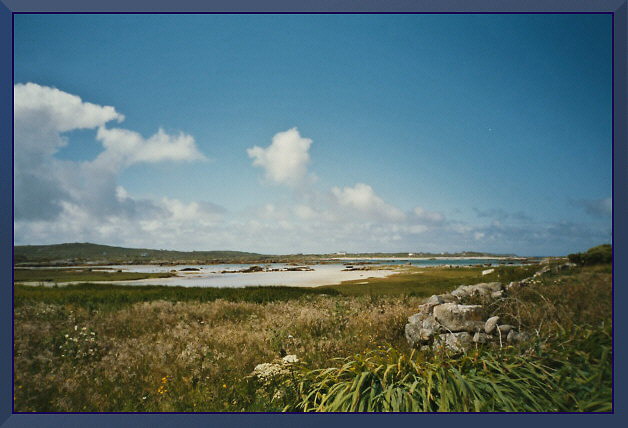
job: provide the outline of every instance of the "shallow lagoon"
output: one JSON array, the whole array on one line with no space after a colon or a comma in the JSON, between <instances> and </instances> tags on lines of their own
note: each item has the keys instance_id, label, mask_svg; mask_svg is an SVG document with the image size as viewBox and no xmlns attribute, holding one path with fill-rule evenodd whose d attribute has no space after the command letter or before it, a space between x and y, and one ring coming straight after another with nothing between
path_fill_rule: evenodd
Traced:
<instances>
[{"instance_id":1,"label":"shallow lagoon","mask_svg":"<svg viewBox=\"0 0 628 428\"><path fill-rule=\"evenodd\" d=\"M223 265L192 265L160 266L156 265L110 266L106 267L124 271L153 273L177 271L177 276L169 278L154 278L131 281L115 281L116 284L127 285L165 285L195 287L234 287L257 286L276 286L280 285L309 287L323 285L339 284L343 281L366 279L370 277L384 277L396 273L393 269L379 270L370 270L342 271L347 267L343 264L328 264L308 265L313 271L291 271L243 273L234 271L242 270L255 265L247 264L225 264ZM274 269L293 267L286 264L267 264L262 266ZM200 271L180 271L187 268L196 268ZM219 273L226 270L235 273Z\"/></svg>"},{"instance_id":2,"label":"shallow lagoon","mask_svg":"<svg viewBox=\"0 0 628 428\"><path fill-rule=\"evenodd\" d=\"M306 265L314 271L291 271L242 273L238 271L257 265L255 264L184 265L125 265L103 266L99 268L110 270L120 270L128 272L154 273L176 271L178 276L167 278L154 278L131 281L115 281L116 284L127 285L164 285L194 287L235 287L258 286L276 286L283 285L287 286L306 287L339 284L344 281L386 277L399 271L394 266L409 265L425 267L446 265L461 266L491 263L493 264L504 263L502 259L476 259L466 258L464 259L345 259L336 263ZM268 269L279 269L292 267L296 265L281 263L257 264ZM365 266L372 270L361 270L345 271L347 265L353 265L360 268L362 262L369 262ZM181 271L189 268L198 269L198 271ZM224 271L229 271L234 273L220 273ZM385 264L391 268L384 268ZM100 267L93 267L94 271Z\"/></svg>"}]
</instances>

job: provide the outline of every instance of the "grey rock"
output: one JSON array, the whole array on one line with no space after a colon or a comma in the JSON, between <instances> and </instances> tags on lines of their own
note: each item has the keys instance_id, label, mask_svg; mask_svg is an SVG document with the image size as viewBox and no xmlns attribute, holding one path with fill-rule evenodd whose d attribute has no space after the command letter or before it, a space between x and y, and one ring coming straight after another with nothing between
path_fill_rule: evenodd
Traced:
<instances>
[{"instance_id":1,"label":"grey rock","mask_svg":"<svg viewBox=\"0 0 628 428\"><path fill-rule=\"evenodd\" d=\"M420 333L421 327L417 324L412 324L410 323L405 325L405 335L406 339L411 346L415 347L421 344L422 340L421 339L421 331Z\"/></svg>"},{"instance_id":2,"label":"grey rock","mask_svg":"<svg viewBox=\"0 0 628 428\"><path fill-rule=\"evenodd\" d=\"M443 300L444 303L449 303L456 302L457 300L457 298L451 294L449 293L445 294L442 294L438 296Z\"/></svg>"},{"instance_id":3,"label":"grey rock","mask_svg":"<svg viewBox=\"0 0 628 428\"><path fill-rule=\"evenodd\" d=\"M421 327L425 329L429 329L434 331L435 332L439 332L443 331L443 329L441 325L434 319L435 318L431 316L429 317L424 319L421 324Z\"/></svg>"},{"instance_id":4,"label":"grey rock","mask_svg":"<svg viewBox=\"0 0 628 428\"><path fill-rule=\"evenodd\" d=\"M432 295L426 302L426 304L430 304L437 305L444 303L446 303L445 302L440 295Z\"/></svg>"},{"instance_id":5,"label":"grey rock","mask_svg":"<svg viewBox=\"0 0 628 428\"><path fill-rule=\"evenodd\" d=\"M438 336L436 343L436 347L443 348L456 352L464 352L472 346L473 342L473 337L469 333L465 332L459 332L457 333L449 333Z\"/></svg>"},{"instance_id":6,"label":"grey rock","mask_svg":"<svg viewBox=\"0 0 628 428\"><path fill-rule=\"evenodd\" d=\"M464 305L453 303L445 303L434 307L434 319L446 329L453 332L470 331L477 331L484 327L484 322L481 321L481 315L482 307L479 305Z\"/></svg>"},{"instance_id":7,"label":"grey rock","mask_svg":"<svg viewBox=\"0 0 628 428\"><path fill-rule=\"evenodd\" d=\"M493 292L501 291L503 287L501 283L497 282L493 282L491 283L480 283L473 285L464 285L460 286L455 290L451 294L459 298L461 298L475 295L484 296L490 295Z\"/></svg>"},{"instance_id":8,"label":"grey rock","mask_svg":"<svg viewBox=\"0 0 628 428\"><path fill-rule=\"evenodd\" d=\"M482 285L485 285L483 286L494 292L499 291L500 291L504 288L503 287L502 283L498 282L494 282L490 283L486 283Z\"/></svg>"},{"instance_id":9,"label":"grey rock","mask_svg":"<svg viewBox=\"0 0 628 428\"><path fill-rule=\"evenodd\" d=\"M500 318L499 316L493 316L487 320L484 327L484 331L488 334L492 333L495 329Z\"/></svg>"},{"instance_id":10,"label":"grey rock","mask_svg":"<svg viewBox=\"0 0 628 428\"><path fill-rule=\"evenodd\" d=\"M488 340L488 336L486 333L476 332L473 337L473 342L478 343L486 343Z\"/></svg>"},{"instance_id":11,"label":"grey rock","mask_svg":"<svg viewBox=\"0 0 628 428\"><path fill-rule=\"evenodd\" d=\"M454 296L455 298L459 299L470 296L469 290L465 288L468 286L460 286L451 292L450 294Z\"/></svg>"},{"instance_id":12,"label":"grey rock","mask_svg":"<svg viewBox=\"0 0 628 428\"><path fill-rule=\"evenodd\" d=\"M515 330L511 330L508 334L507 338L507 342L510 343L520 343L525 341L529 339L529 335L527 333L523 332L516 332Z\"/></svg>"},{"instance_id":13,"label":"grey rock","mask_svg":"<svg viewBox=\"0 0 628 428\"><path fill-rule=\"evenodd\" d=\"M522 287L522 283L519 281L514 281L505 286L506 290L509 290Z\"/></svg>"},{"instance_id":14,"label":"grey rock","mask_svg":"<svg viewBox=\"0 0 628 428\"><path fill-rule=\"evenodd\" d=\"M419 313L426 314L424 315L429 316L432 312L433 308L439 304L429 303L425 303L423 304L418 306L417 310L418 308Z\"/></svg>"},{"instance_id":15,"label":"grey rock","mask_svg":"<svg viewBox=\"0 0 628 428\"><path fill-rule=\"evenodd\" d=\"M504 293L503 289L498 291L495 291L491 293L491 298L493 298L495 299L503 297Z\"/></svg>"},{"instance_id":16,"label":"grey rock","mask_svg":"<svg viewBox=\"0 0 628 428\"><path fill-rule=\"evenodd\" d=\"M426 314L422 313L417 313L408 317L408 322L412 324L417 324L422 322L427 316Z\"/></svg>"},{"instance_id":17,"label":"grey rock","mask_svg":"<svg viewBox=\"0 0 628 428\"><path fill-rule=\"evenodd\" d=\"M434 335L435 334L434 330L430 329L422 328L419 331L419 337L421 341L421 342L425 343L430 341Z\"/></svg>"},{"instance_id":18,"label":"grey rock","mask_svg":"<svg viewBox=\"0 0 628 428\"><path fill-rule=\"evenodd\" d=\"M502 337L503 337L509 333L510 331L514 329L515 328L511 325L506 324L504 325L499 325L497 328L499 333L497 334L501 333Z\"/></svg>"}]
</instances>

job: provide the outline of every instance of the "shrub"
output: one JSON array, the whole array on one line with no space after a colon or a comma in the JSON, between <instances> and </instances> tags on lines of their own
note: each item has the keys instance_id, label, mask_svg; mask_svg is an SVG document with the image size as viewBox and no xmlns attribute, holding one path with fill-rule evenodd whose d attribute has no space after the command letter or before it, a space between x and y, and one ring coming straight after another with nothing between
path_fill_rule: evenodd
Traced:
<instances>
[{"instance_id":1,"label":"shrub","mask_svg":"<svg viewBox=\"0 0 628 428\"><path fill-rule=\"evenodd\" d=\"M570 262L575 263L579 265L593 265L611 263L612 261L612 246L609 244L604 244L589 249L586 253L579 253L569 254L568 258Z\"/></svg>"}]
</instances>

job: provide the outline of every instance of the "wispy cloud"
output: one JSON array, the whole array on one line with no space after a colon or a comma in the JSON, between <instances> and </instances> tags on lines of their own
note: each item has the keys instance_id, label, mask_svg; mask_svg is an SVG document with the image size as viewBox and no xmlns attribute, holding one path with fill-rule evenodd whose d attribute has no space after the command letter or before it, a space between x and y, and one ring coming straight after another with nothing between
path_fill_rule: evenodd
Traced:
<instances>
[{"instance_id":1,"label":"wispy cloud","mask_svg":"<svg viewBox=\"0 0 628 428\"><path fill-rule=\"evenodd\" d=\"M498 208L486 209L480 209L474 207L473 210L478 218L489 218L495 220L501 221L508 220L513 220L525 222L533 220L530 216L522 211L511 212L503 209Z\"/></svg>"},{"instance_id":2,"label":"wispy cloud","mask_svg":"<svg viewBox=\"0 0 628 428\"><path fill-rule=\"evenodd\" d=\"M608 197L607 198L593 199L583 199L572 201L572 204L584 210L588 214L594 217L601 218L609 218L612 214L612 198Z\"/></svg>"}]
</instances>

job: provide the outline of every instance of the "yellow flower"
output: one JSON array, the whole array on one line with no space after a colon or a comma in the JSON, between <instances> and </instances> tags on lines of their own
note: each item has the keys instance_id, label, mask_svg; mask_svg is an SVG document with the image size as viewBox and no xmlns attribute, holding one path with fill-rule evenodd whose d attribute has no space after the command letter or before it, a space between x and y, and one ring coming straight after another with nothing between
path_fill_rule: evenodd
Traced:
<instances>
[{"instance_id":1,"label":"yellow flower","mask_svg":"<svg viewBox=\"0 0 628 428\"><path fill-rule=\"evenodd\" d=\"M227 385L225 384L223 384L223 388L227 388Z\"/></svg>"}]
</instances>

